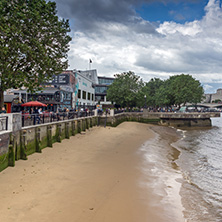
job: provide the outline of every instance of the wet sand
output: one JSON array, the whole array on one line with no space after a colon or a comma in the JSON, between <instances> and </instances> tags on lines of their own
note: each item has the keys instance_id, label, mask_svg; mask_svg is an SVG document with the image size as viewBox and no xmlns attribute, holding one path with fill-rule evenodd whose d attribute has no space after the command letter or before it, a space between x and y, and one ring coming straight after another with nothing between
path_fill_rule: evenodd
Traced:
<instances>
[{"instance_id":1,"label":"wet sand","mask_svg":"<svg viewBox=\"0 0 222 222\"><path fill-rule=\"evenodd\" d=\"M137 123L126 122L115 128L107 127L95 127L81 134L78 134L68 140L64 140L60 143L53 144L53 148L45 148L41 154L36 153L28 157L27 161L20 160L16 162L16 167L12 168L8 168L0 173L0 213L1 221L10 222L40 222L47 222L51 221L56 222L137 222L164 222L163 210L161 205L153 204L158 202L158 196L148 187L141 186L140 179L143 175L140 168L142 159L142 153L138 151L145 141L150 140L155 136L149 125Z\"/></svg>"}]
</instances>

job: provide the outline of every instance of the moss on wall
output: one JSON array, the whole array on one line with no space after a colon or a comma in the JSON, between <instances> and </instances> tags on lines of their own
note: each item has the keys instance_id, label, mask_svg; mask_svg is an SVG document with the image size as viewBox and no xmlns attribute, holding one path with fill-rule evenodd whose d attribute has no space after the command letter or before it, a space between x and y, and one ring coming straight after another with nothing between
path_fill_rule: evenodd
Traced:
<instances>
[{"instance_id":1,"label":"moss on wall","mask_svg":"<svg viewBox=\"0 0 222 222\"><path fill-rule=\"evenodd\" d=\"M40 149L41 150L47 147L48 145L48 140L47 136L46 136L42 138L39 145Z\"/></svg>"},{"instance_id":2,"label":"moss on wall","mask_svg":"<svg viewBox=\"0 0 222 222\"><path fill-rule=\"evenodd\" d=\"M10 166L14 167L15 165L15 155L14 151L13 146L12 144L9 145L8 160L8 166Z\"/></svg>"},{"instance_id":3,"label":"moss on wall","mask_svg":"<svg viewBox=\"0 0 222 222\"><path fill-rule=\"evenodd\" d=\"M47 128L47 145L48 147L52 147L53 142L52 141L52 128L53 127L49 126Z\"/></svg>"},{"instance_id":4,"label":"moss on wall","mask_svg":"<svg viewBox=\"0 0 222 222\"><path fill-rule=\"evenodd\" d=\"M29 155L36 152L36 142L34 141L29 141L26 146L25 152L26 150L25 154L26 152L26 155Z\"/></svg>"},{"instance_id":5,"label":"moss on wall","mask_svg":"<svg viewBox=\"0 0 222 222\"><path fill-rule=\"evenodd\" d=\"M66 123L65 124L65 138L68 139L70 138L70 131L69 122L68 122Z\"/></svg>"},{"instance_id":6,"label":"moss on wall","mask_svg":"<svg viewBox=\"0 0 222 222\"><path fill-rule=\"evenodd\" d=\"M6 168L8 167L8 153L7 153L0 155L0 172Z\"/></svg>"}]
</instances>

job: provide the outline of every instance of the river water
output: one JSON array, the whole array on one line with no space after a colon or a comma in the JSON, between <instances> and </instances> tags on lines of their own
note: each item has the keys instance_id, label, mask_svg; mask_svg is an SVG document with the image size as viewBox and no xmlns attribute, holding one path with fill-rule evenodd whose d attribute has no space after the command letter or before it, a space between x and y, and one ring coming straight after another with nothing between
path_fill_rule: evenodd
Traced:
<instances>
[{"instance_id":1,"label":"river water","mask_svg":"<svg viewBox=\"0 0 222 222\"><path fill-rule=\"evenodd\" d=\"M151 175L151 179L148 185L153 187L153 191L160 197L152 204L156 205L163 204L164 222L172 221L177 222L183 221L190 222L222 222L222 118L212 118L212 127L206 128L182 129L183 130L166 127L151 127L156 133L156 137L153 141L149 141L141 147L140 151L143 152L144 160L142 164L144 173L148 172L147 175ZM146 168L148 164L152 166L150 170Z\"/></svg>"},{"instance_id":2,"label":"river water","mask_svg":"<svg viewBox=\"0 0 222 222\"><path fill-rule=\"evenodd\" d=\"M174 144L181 152L177 161L176 161L182 173L184 179L181 187L180 194L182 198L182 203L185 209L184 211L184 215L187 221L222 222L222 118L212 118L212 128L206 129L197 129L182 131L183 138Z\"/></svg>"}]
</instances>

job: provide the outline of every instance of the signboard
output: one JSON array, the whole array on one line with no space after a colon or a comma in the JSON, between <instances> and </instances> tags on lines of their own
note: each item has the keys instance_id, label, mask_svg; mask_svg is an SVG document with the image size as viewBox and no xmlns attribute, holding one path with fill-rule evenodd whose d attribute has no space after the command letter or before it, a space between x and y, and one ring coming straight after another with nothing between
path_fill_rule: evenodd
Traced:
<instances>
[{"instance_id":1,"label":"signboard","mask_svg":"<svg viewBox=\"0 0 222 222\"><path fill-rule=\"evenodd\" d=\"M51 84L56 85L68 85L69 83L70 77L69 79L69 74L58 74L60 75L55 75L54 74L53 79L51 83Z\"/></svg>"}]
</instances>

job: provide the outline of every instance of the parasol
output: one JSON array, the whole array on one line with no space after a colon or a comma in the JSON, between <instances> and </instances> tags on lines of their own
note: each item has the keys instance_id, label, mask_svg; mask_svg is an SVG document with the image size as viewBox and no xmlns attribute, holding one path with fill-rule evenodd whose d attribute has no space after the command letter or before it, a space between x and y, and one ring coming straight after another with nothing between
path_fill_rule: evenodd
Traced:
<instances>
[{"instance_id":1,"label":"parasol","mask_svg":"<svg viewBox=\"0 0 222 222\"><path fill-rule=\"evenodd\" d=\"M36 106L40 107L41 106L47 107L47 105L43 103L36 101L32 101L25 103L20 106L28 106L26 107Z\"/></svg>"}]
</instances>

